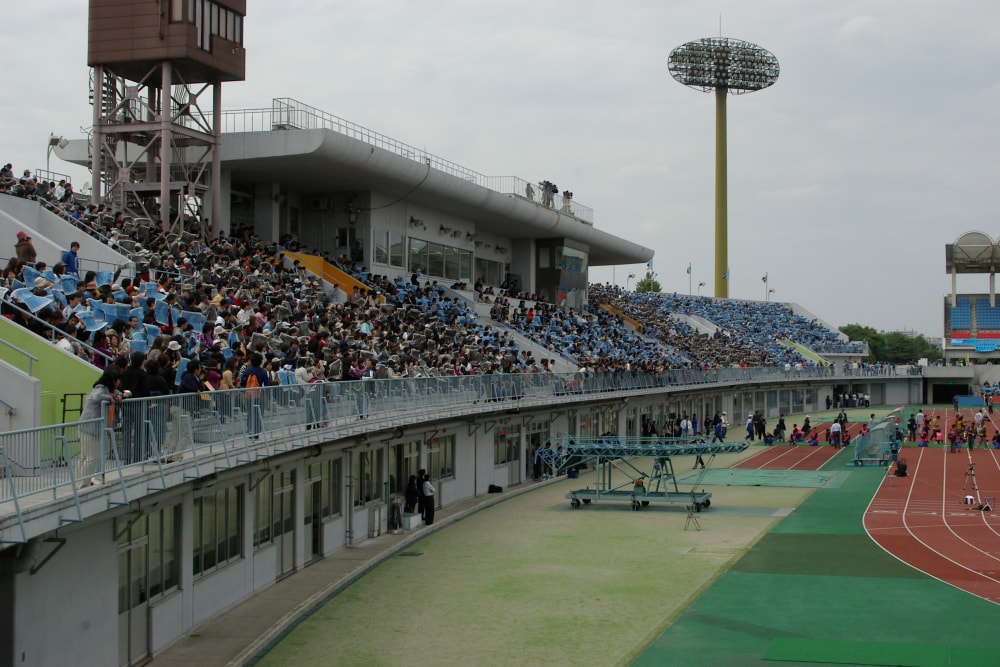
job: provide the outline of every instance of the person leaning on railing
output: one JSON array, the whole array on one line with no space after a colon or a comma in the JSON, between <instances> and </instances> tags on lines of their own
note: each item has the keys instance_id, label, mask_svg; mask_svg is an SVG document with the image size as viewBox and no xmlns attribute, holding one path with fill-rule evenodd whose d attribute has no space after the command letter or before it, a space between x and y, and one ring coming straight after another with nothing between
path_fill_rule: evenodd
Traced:
<instances>
[{"instance_id":1,"label":"person leaning on railing","mask_svg":"<svg viewBox=\"0 0 1000 667\"><path fill-rule=\"evenodd\" d=\"M105 370L93 386L85 401L80 417L78 431L80 439L80 454L74 466L75 476L79 480L78 487L82 488L101 483L101 479L96 473L103 473L103 462L106 456L102 449L102 432L105 426L103 420L108 413L109 420L113 418L113 406L120 404L121 400L120 394L115 395L121 384L121 375L117 367L112 366Z\"/></svg>"}]
</instances>

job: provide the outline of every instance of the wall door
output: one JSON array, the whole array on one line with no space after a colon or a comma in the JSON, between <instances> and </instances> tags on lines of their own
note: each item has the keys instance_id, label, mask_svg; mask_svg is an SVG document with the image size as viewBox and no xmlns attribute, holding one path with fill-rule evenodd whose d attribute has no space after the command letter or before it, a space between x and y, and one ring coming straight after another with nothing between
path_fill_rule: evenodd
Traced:
<instances>
[{"instance_id":1,"label":"wall door","mask_svg":"<svg viewBox=\"0 0 1000 667\"><path fill-rule=\"evenodd\" d=\"M119 579L119 663L124 666L139 664L145 661L149 653L149 615L147 581L148 557L148 536L136 536L129 542L126 531L126 543L119 546L119 561L118 565Z\"/></svg>"},{"instance_id":2,"label":"wall door","mask_svg":"<svg viewBox=\"0 0 1000 667\"><path fill-rule=\"evenodd\" d=\"M309 561L317 560L323 556L322 539L323 526L322 517L322 479L317 479L306 484L305 489L304 512L304 521L306 545L306 553Z\"/></svg>"},{"instance_id":3,"label":"wall door","mask_svg":"<svg viewBox=\"0 0 1000 667\"><path fill-rule=\"evenodd\" d=\"M277 484L273 496L273 537L276 548L276 574L279 579L295 570L295 552L294 548L295 536L294 511L295 479L295 471L282 471L276 480Z\"/></svg>"},{"instance_id":4,"label":"wall door","mask_svg":"<svg viewBox=\"0 0 1000 667\"><path fill-rule=\"evenodd\" d=\"M508 485L511 486L518 484L522 481L521 448L520 437L516 436L507 439L507 447L508 477Z\"/></svg>"}]
</instances>

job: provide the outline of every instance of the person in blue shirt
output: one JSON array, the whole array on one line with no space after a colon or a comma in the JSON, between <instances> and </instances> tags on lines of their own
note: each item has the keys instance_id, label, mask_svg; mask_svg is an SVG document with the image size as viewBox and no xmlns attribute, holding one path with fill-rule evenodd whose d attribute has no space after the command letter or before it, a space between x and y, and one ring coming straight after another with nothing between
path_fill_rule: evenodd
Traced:
<instances>
[{"instance_id":1,"label":"person in blue shirt","mask_svg":"<svg viewBox=\"0 0 1000 667\"><path fill-rule=\"evenodd\" d=\"M65 267L65 273L74 276L79 276L78 253L80 244L75 241L70 244L70 249L65 252L62 257L61 260Z\"/></svg>"}]
</instances>

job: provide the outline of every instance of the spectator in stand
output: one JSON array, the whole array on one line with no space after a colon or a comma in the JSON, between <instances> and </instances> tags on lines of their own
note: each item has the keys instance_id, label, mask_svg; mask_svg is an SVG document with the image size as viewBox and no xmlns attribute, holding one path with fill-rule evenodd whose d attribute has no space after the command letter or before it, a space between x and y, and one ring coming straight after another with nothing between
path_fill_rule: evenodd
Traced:
<instances>
[{"instance_id":1,"label":"spectator in stand","mask_svg":"<svg viewBox=\"0 0 1000 667\"><path fill-rule=\"evenodd\" d=\"M17 241L15 245L16 257L22 265L34 265L37 257L37 253L32 241L32 237L22 230L16 233Z\"/></svg>"},{"instance_id":2,"label":"spectator in stand","mask_svg":"<svg viewBox=\"0 0 1000 667\"><path fill-rule=\"evenodd\" d=\"M80 418L81 425L78 429L81 445L79 459L74 463L75 475L79 482L79 488L102 484L102 479L96 474L103 472L103 457L101 449L101 431L104 425L102 421L105 417L105 406L121 403L119 391L121 382L120 372L116 366L106 370L94 384L92 390L87 396Z\"/></svg>"},{"instance_id":3,"label":"spectator in stand","mask_svg":"<svg viewBox=\"0 0 1000 667\"><path fill-rule=\"evenodd\" d=\"M263 427L261 422L262 410L260 389L269 385L269 377L267 371L262 368L263 359L260 354L256 352L250 355L248 365L240 372L240 386L245 388L252 387L255 383L258 388L250 390L248 409L248 431L251 438L257 439ZM252 376L254 378L254 382L249 381Z\"/></svg>"},{"instance_id":4,"label":"spectator in stand","mask_svg":"<svg viewBox=\"0 0 1000 667\"><path fill-rule=\"evenodd\" d=\"M79 277L79 272L78 251L80 247L79 243L75 241L70 244L70 248L62 256L61 261L65 267L65 273L69 275Z\"/></svg>"}]
</instances>

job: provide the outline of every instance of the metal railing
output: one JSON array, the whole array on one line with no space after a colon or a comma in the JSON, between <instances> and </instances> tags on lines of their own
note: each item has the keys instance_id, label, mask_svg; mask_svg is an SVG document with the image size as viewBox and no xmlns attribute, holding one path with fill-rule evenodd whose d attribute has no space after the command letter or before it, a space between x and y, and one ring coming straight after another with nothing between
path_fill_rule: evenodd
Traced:
<instances>
[{"instance_id":1,"label":"metal railing","mask_svg":"<svg viewBox=\"0 0 1000 667\"><path fill-rule=\"evenodd\" d=\"M565 198L559 193L552 193L550 198L543 193L540 185L515 176L487 176L420 149L290 98L274 98L271 108L223 110L221 133L245 133L303 129L328 129L497 192L522 198L548 208L553 208L592 225L594 221L593 209L578 203L570 197Z\"/></svg>"},{"instance_id":2,"label":"metal railing","mask_svg":"<svg viewBox=\"0 0 1000 667\"><path fill-rule=\"evenodd\" d=\"M12 350L16 353L26 358L27 362L27 373L29 377L33 377L33 363L39 361L39 358L5 340L0 339L0 344L4 345Z\"/></svg>"},{"instance_id":3,"label":"metal railing","mask_svg":"<svg viewBox=\"0 0 1000 667\"><path fill-rule=\"evenodd\" d=\"M36 316L27 309L17 305L11 301L3 301L2 305L3 309L10 309L15 311L32 321L43 330L45 331L48 337L42 335L48 342L53 343L56 335L61 333L71 339L74 349L78 347L83 349L90 355L90 359L80 357L91 364L95 356L101 356L107 365L115 362L113 357L95 348L88 343L76 337L71 335L64 330ZM39 361L36 357L34 361Z\"/></svg>"},{"instance_id":4,"label":"metal railing","mask_svg":"<svg viewBox=\"0 0 1000 667\"><path fill-rule=\"evenodd\" d=\"M79 484L113 485L115 502L130 503L130 479L144 479L139 493L146 493L292 450L428 421L495 413L506 414L559 401L569 403L618 398L697 386L723 387L744 383L788 380L789 375L780 368L728 369L708 371L670 370L659 373L618 372L557 374L543 373L407 378L283 385L249 389L180 394L143 399L125 399L102 419L0 433L0 473L7 481L0 484L0 543L15 541L24 528L20 507L28 498L57 499L72 497L79 506ZM835 377L834 368L808 368L794 374L795 379Z\"/></svg>"}]
</instances>

